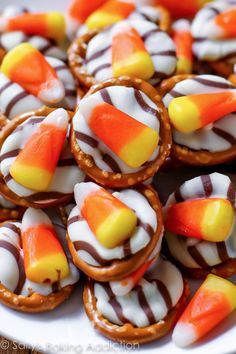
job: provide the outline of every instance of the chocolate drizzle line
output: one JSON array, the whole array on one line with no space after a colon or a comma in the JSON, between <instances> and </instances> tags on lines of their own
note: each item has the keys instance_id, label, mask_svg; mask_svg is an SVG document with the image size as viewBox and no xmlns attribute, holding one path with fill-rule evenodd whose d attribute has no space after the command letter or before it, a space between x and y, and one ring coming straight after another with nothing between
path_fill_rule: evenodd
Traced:
<instances>
[{"instance_id":1,"label":"chocolate drizzle line","mask_svg":"<svg viewBox=\"0 0 236 354\"><path fill-rule=\"evenodd\" d=\"M156 28L151 30L150 30L143 34L142 37L141 37L144 42L151 36L156 33L158 33L162 32L160 29Z\"/></svg>"},{"instance_id":2,"label":"chocolate drizzle line","mask_svg":"<svg viewBox=\"0 0 236 354\"><path fill-rule=\"evenodd\" d=\"M207 197L208 197L212 194L213 188L211 179L209 175L203 175L199 178L201 178L202 183L206 198Z\"/></svg>"},{"instance_id":3,"label":"chocolate drizzle line","mask_svg":"<svg viewBox=\"0 0 236 354\"><path fill-rule=\"evenodd\" d=\"M96 59L100 57L107 51L111 48L111 45L109 45L104 48L96 52L92 55L91 56L91 57L86 60L86 63L92 62L91 61Z\"/></svg>"},{"instance_id":4,"label":"chocolate drizzle line","mask_svg":"<svg viewBox=\"0 0 236 354\"><path fill-rule=\"evenodd\" d=\"M236 191L234 186L232 182L229 185L227 192L227 196L228 200L233 204L234 207L235 203L236 195Z\"/></svg>"},{"instance_id":5,"label":"chocolate drizzle line","mask_svg":"<svg viewBox=\"0 0 236 354\"><path fill-rule=\"evenodd\" d=\"M114 173L120 173L122 172L117 162L108 154L104 154L102 158L102 159L110 168Z\"/></svg>"},{"instance_id":6,"label":"chocolate drizzle line","mask_svg":"<svg viewBox=\"0 0 236 354\"><path fill-rule=\"evenodd\" d=\"M225 131L224 131L221 129L214 126L212 129L212 130L215 134L219 136L225 140L231 144L229 145L235 145L236 143L236 138L229 133Z\"/></svg>"},{"instance_id":7,"label":"chocolate drizzle line","mask_svg":"<svg viewBox=\"0 0 236 354\"><path fill-rule=\"evenodd\" d=\"M123 312L122 306L120 304L115 297L114 294L111 289L108 283L102 285L107 294L109 298L108 302L109 302L110 306L111 305L115 312L119 320L123 323L128 323L129 321L125 316Z\"/></svg>"},{"instance_id":8,"label":"chocolate drizzle line","mask_svg":"<svg viewBox=\"0 0 236 354\"><path fill-rule=\"evenodd\" d=\"M102 64L102 65L95 67L97 68L93 70L91 74L92 76L96 76L97 73L103 70L111 67L111 64L109 63L105 63L107 64Z\"/></svg>"},{"instance_id":9,"label":"chocolate drizzle line","mask_svg":"<svg viewBox=\"0 0 236 354\"><path fill-rule=\"evenodd\" d=\"M82 216L81 215L77 215L75 216L74 216L69 219L68 218L67 226L68 226L76 222L82 221L84 220Z\"/></svg>"},{"instance_id":10,"label":"chocolate drizzle line","mask_svg":"<svg viewBox=\"0 0 236 354\"><path fill-rule=\"evenodd\" d=\"M1 155L0 158L0 162L1 162L6 159L8 158L15 157L20 153L21 149L14 149L16 150L12 150Z\"/></svg>"},{"instance_id":11,"label":"chocolate drizzle line","mask_svg":"<svg viewBox=\"0 0 236 354\"><path fill-rule=\"evenodd\" d=\"M152 115L157 116L158 114L157 110L154 109L147 104L143 98L139 90L135 89L134 90L134 95L137 102L142 109L146 112L152 114Z\"/></svg>"},{"instance_id":12,"label":"chocolate drizzle line","mask_svg":"<svg viewBox=\"0 0 236 354\"><path fill-rule=\"evenodd\" d=\"M147 300L144 292L141 285L137 285L134 289L137 293L139 303L147 318L149 322L149 324L152 324L156 322L156 320L151 308Z\"/></svg>"},{"instance_id":13,"label":"chocolate drizzle line","mask_svg":"<svg viewBox=\"0 0 236 354\"><path fill-rule=\"evenodd\" d=\"M130 238L124 243L123 248L124 256L127 257L132 254L131 247L131 245Z\"/></svg>"},{"instance_id":14,"label":"chocolate drizzle line","mask_svg":"<svg viewBox=\"0 0 236 354\"><path fill-rule=\"evenodd\" d=\"M157 279L151 279L153 280L148 280L155 283L158 289L158 290L161 294L161 295L165 302L167 309L170 310L173 306L171 297L169 292L166 286L161 280Z\"/></svg>"},{"instance_id":15,"label":"chocolate drizzle line","mask_svg":"<svg viewBox=\"0 0 236 354\"><path fill-rule=\"evenodd\" d=\"M223 262L229 259L229 257L225 243L226 242L216 242L216 246L219 258L220 258L222 262Z\"/></svg>"},{"instance_id":16,"label":"chocolate drizzle line","mask_svg":"<svg viewBox=\"0 0 236 354\"><path fill-rule=\"evenodd\" d=\"M11 111L16 104L21 100L29 95L27 92L24 91L22 92L17 95L13 97L7 105L5 109L5 115L8 117L9 116Z\"/></svg>"},{"instance_id":17,"label":"chocolate drizzle line","mask_svg":"<svg viewBox=\"0 0 236 354\"><path fill-rule=\"evenodd\" d=\"M190 254L192 257L200 267L204 268L208 268L209 266L209 265L205 260L197 249L196 246L191 246L187 248L189 249L188 250Z\"/></svg>"},{"instance_id":18,"label":"chocolate drizzle line","mask_svg":"<svg viewBox=\"0 0 236 354\"><path fill-rule=\"evenodd\" d=\"M91 245L87 242L83 241L74 241L73 244L75 248L76 251L84 251L91 255L97 263L98 263L102 266L108 265L107 264L111 261L103 259L98 253L96 249Z\"/></svg>"},{"instance_id":19,"label":"chocolate drizzle line","mask_svg":"<svg viewBox=\"0 0 236 354\"><path fill-rule=\"evenodd\" d=\"M10 81L8 82L1 87L0 90L0 94L1 94L7 89L14 84L12 81Z\"/></svg>"},{"instance_id":20,"label":"chocolate drizzle line","mask_svg":"<svg viewBox=\"0 0 236 354\"><path fill-rule=\"evenodd\" d=\"M176 52L173 50L164 50L166 51L162 51L150 53L150 56L169 56L174 57L176 56Z\"/></svg>"},{"instance_id":21,"label":"chocolate drizzle line","mask_svg":"<svg viewBox=\"0 0 236 354\"><path fill-rule=\"evenodd\" d=\"M200 77L196 77L192 80L195 81L206 86L215 87L215 88L230 89L234 89L236 88L232 85L228 83L219 82L206 79Z\"/></svg>"},{"instance_id":22,"label":"chocolate drizzle line","mask_svg":"<svg viewBox=\"0 0 236 354\"><path fill-rule=\"evenodd\" d=\"M21 233L21 230L15 225L11 223L5 223L1 226L7 228L11 230L17 234L18 235L22 234Z\"/></svg>"},{"instance_id":23,"label":"chocolate drizzle line","mask_svg":"<svg viewBox=\"0 0 236 354\"><path fill-rule=\"evenodd\" d=\"M75 131L75 133L76 139L81 141L87 144L93 148L95 148L99 145L98 144L97 140L96 140L88 135L84 133L77 131Z\"/></svg>"},{"instance_id":24,"label":"chocolate drizzle line","mask_svg":"<svg viewBox=\"0 0 236 354\"><path fill-rule=\"evenodd\" d=\"M17 248L12 244L11 243L4 240L0 240L0 247L5 249L12 254L12 255L15 259L17 263L19 271L19 278L17 286L14 292L14 293L18 295L21 291L24 283L25 281L25 273L24 269L23 260Z\"/></svg>"},{"instance_id":25,"label":"chocolate drizzle line","mask_svg":"<svg viewBox=\"0 0 236 354\"><path fill-rule=\"evenodd\" d=\"M105 88L104 88L100 90L100 94L104 102L106 102L108 104L113 105L113 103L109 93L107 89Z\"/></svg>"},{"instance_id":26,"label":"chocolate drizzle line","mask_svg":"<svg viewBox=\"0 0 236 354\"><path fill-rule=\"evenodd\" d=\"M179 203L184 201L185 199L182 197L181 190L179 189L175 191L175 198L176 202L178 202Z\"/></svg>"}]
</instances>

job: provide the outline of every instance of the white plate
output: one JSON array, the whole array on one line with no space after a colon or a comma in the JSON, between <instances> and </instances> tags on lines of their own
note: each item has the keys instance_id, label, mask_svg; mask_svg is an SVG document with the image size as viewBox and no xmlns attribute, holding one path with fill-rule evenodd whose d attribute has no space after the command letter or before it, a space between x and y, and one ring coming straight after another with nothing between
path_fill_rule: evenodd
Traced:
<instances>
[{"instance_id":1,"label":"white plate","mask_svg":"<svg viewBox=\"0 0 236 354\"><path fill-rule=\"evenodd\" d=\"M15 349L20 348L25 349L30 347L38 351L43 351L47 353L74 353L78 354L87 353L122 353L130 351L131 346L119 345L107 340L95 332L86 316L82 306L82 285L80 281L77 289L69 300L57 309L52 312L38 315L31 315L19 313L0 305L0 334L14 341ZM183 350L175 347L168 336L162 340L146 345L140 346L140 348L132 351L132 353L158 354L222 354L235 353L236 349L236 312L229 317L199 344L187 350ZM0 0L0 9L7 5L20 4L35 10L64 10L68 1L66 0ZM0 349L7 349L8 342L1 341L0 344ZM17 347L17 342L25 343Z\"/></svg>"}]
</instances>

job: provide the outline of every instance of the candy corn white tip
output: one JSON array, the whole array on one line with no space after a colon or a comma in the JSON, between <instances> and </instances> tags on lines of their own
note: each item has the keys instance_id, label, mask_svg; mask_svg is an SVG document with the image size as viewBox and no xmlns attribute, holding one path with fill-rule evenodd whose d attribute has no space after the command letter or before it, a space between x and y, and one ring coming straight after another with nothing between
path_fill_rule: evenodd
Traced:
<instances>
[{"instance_id":1,"label":"candy corn white tip","mask_svg":"<svg viewBox=\"0 0 236 354\"><path fill-rule=\"evenodd\" d=\"M76 203L80 209L82 207L84 199L91 193L97 192L101 187L96 184L92 182L84 182L80 183L77 183L74 188L74 196Z\"/></svg>"},{"instance_id":2,"label":"candy corn white tip","mask_svg":"<svg viewBox=\"0 0 236 354\"><path fill-rule=\"evenodd\" d=\"M41 210L40 209L28 208L25 212L22 219L22 231L26 231L29 227L40 225L42 224L47 225L51 225L51 222L48 216Z\"/></svg>"},{"instance_id":3,"label":"candy corn white tip","mask_svg":"<svg viewBox=\"0 0 236 354\"><path fill-rule=\"evenodd\" d=\"M65 91L64 87L62 83L59 79L51 79L50 82L45 85L43 85L38 95L38 98L42 100L44 102L50 104L58 103L59 102L63 99L65 95Z\"/></svg>"},{"instance_id":4,"label":"candy corn white tip","mask_svg":"<svg viewBox=\"0 0 236 354\"><path fill-rule=\"evenodd\" d=\"M179 322L175 327L172 335L172 339L176 346L184 348L185 347L189 346L194 343L197 339L197 337L194 326L189 323L183 323Z\"/></svg>"},{"instance_id":5,"label":"candy corn white tip","mask_svg":"<svg viewBox=\"0 0 236 354\"><path fill-rule=\"evenodd\" d=\"M67 130L69 121L68 114L66 110L62 108L59 108L52 112L44 119L43 123L52 124L57 127L64 130Z\"/></svg>"}]
</instances>

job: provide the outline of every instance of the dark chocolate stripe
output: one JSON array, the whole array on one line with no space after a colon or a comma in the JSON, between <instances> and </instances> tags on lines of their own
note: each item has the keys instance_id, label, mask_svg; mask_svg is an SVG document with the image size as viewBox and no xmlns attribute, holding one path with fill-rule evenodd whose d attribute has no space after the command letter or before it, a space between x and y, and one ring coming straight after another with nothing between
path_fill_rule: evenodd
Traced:
<instances>
[{"instance_id":1,"label":"dark chocolate stripe","mask_svg":"<svg viewBox=\"0 0 236 354\"><path fill-rule=\"evenodd\" d=\"M178 188L175 192L175 196L174 194L177 203L183 202L185 200L182 195L181 192L180 188L179 190Z\"/></svg>"},{"instance_id":2,"label":"dark chocolate stripe","mask_svg":"<svg viewBox=\"0 0 236 354\"><path fill-rule=\"evenodd\" d=\"M211 87L226 89L234 89L236 88L232 85L228 83L218 82L214 81L199 77L195 77L197 78L193 78L193 81L195 81L201 84Z\"/></svg>"},{"instance_id":3,"label":"dark chocolate stripe","mask_svg":"<svg viewBox=\"0 0 236 354\"><path fill-rule=\"evenodd\" d=\"M236 138L229 133L224 131L221 129L214 126L213 126L212 130L215 134L219 136L225 140L231 145L235 145L236 143Z\"/></svg>"},{"instance_id":4,"label":"dark chocolate stripe","mask_svg":"<svg viewBox=\"0 0 236 354\"><path fill-rule=\"evenodd\" d=\"M98 141L86 134L81 132L75 131L75 133L76 139L81 141L85 143L93 148L96 148L98 145Z\"/></svg>"},{"instance_id":5,"label":"dark chocolate stripe","mask_svg":"<svg viewBox=\"0 0 236 354\"><path fill-rule=\"evenodd\" d=\"M60 65L53 67L54 70L58 72L59 71L61 71L69 68L64 64L63 64L61 65Z\"/></svg>"},{"instance_id":6,"label":"dark chocolate stripe","mask_svg":"<svg viewBox=\"0 0 236 354\"><path fill-rule=\"evenodd\" d=\"M62 159L58 161L57 166L58 167L73 166L77 166L77 164L74 158L68 158L66 159Z\"/></svg>"},{"instance_id":7,"label":"dark chocolate stripe","mask_svg":"<svg viewBox=\"0 0 236 354\"><path fill-rule=\"evenodd\" d=\"M227 199L234 205L235 205L236 193L235 187L234 187L233 183L230 183L227 191Z\"/></svg>"},{"instance_id":8,"label":"dark chocolate stripe","mask_svg":"<svg viewBox=\"0 0 236 354\"><path fill-rule=\"evenodd\" d=\"M104 88L100 90L100 94L104 102L106 102L108 104L113 105L113 103L109 93L107 89L105 88Z\"/></svg>"},{"instance_id":9,"label":"dark chocolate stripe","mask_svg":"<svg viewBox=\"0 0 236 354\"><path fill-rule=\"evenodd\" d=\"M156 33L162 32L160 29L156 28L151 30L150 30L143 34L142 37L141 37L144 42L151 36Z\"/></svg>"},{"instance_id":10,"label":"dark chocolate stripe","mask_svg":"<svg viewBox=\"0 0 236 354\"><path fill-rule=\"evenodd\" d=\"M101 257L98 253L94 247L87 242L83 241L77 241L73 242L76 251L82 250L87 252L99 265L104 266L108 263L109 263L109 260L106 260Z\"/></svg>"},{"instance_id":11,"label":"dark chocolate stripe","mask_svg":"<svg viewBox=\"0 0 236 354\"><path fill-rule=\"evenodd\" d=\"M203 175L199 178L201 178L202 183L205 194L205 195L203 196L208 197L212 194L213 188L213 187L211 179L209 175Z\"/></svg>"},{"instance_id":12,"label":"dark chocolate stripe","mask_svg":"<svg viewBox=\"0 0 236 354\"><path fill-rule=\"evenodd\" d=\"M86 63L90 63L89 62L96 59L100 57L107 51L111 48L111 45L109 45L104 48L96 52L92 55L91 56L91 57L86 60Z\"/></svg>"},{"instance_id":13,"label":"dark chocolate stripe","mask_svg":"<svg viewBox=\"0 0 236 354\"><path fill-rule=\"evenodd\" d=\"M4 240L0 240L0 248L3 248L10 252L15 259L17 263L19 271L19 278L17 286L14 292L15 294L19 294L20 293L22 288L25 281L25 275L23 261L21 256L17 248L12 244L11 243Z\"/></svg>"},{"instance_id":14,"label":"dark chocolate stripe","mask_svg":"<svg viewBox=\"0 0 236 354\"><path fill-rule=\"evenodd\" d=\"M175 98L184 96L186 96L174 89L171 89L173 90L169 91L169 95L170 95Z\"/></svg>"},{"instance_id":15,"label":"dark chocolate stripe","mask_svg":"<svg viewBox=\"0 0 236 354\"><path fill-rule=\"evenodd\" d=\"M161 295L165 302L167 309L170 310L173 306L171 297L167 287L166 286L161 280L157 279L154 279L150 281L153 282L155 282L158 289Z\"/></svg>"},{"instance_id":16,"label":"dark chocolate stripe","mask_svg":"<svg viewBox=\"0 0 236 354\"><path fill-rule=\"evenodd\" d=\"M137 293L139 303L147 318L150 324L156 323L156 320L151 308L149 305L144 292L141 285L137 285L134 289Z\"/></svg>"},{"instance_id":17,"label":"dark chocolate stripe","mask_svg":"<svg viewBox=\"0 0 236 354\"><path fill-rule=\"evenodd\" d=\"M156 79L154 78L162 80L163 79L167 78L168 76L165 72L157 71L155 71L154 76L153 74L152 79ZM170 74L169 76L171 76Z\"/></svg>"},{"instance_id":18,"label":"dark chocolate stripe","mask_svg":"<svg viewBox=\"0 0 236 354\"><path fill-rule=\"evenodd\" d=\"M5 223L1 226L7 228L11 230L17 234L18 235L22 234L21 233L21 230L15 225L11 223Z\"/></svg>"},{"instance_id":19,"label":"dark chocolate stripe","mask_svg":"<svg viewBox=\"0 0 236 354\"><path fill-rule=\"evenodd\" d=\"M141 15L143 19L147 21L153 22L153 20L147 15L139 10L136 10L136 13L140 15L140 17Z\"/></svg>"},{"instance_id":20,"label":"dark chocolate stripe","mask_svg":"<svg viewBox=\"0 0 236 354\"><path fill-rule=\"evenodd\" d=\"M44 54L50 49L53 47L51 43L50 42L46 44L42 47L38 49L40 50L39 51L43 54Z\"/></svg>"},{"instance_id":21,"label":"dark chocolate stripe","mask_svg":"<svg viewBox=\"0 0 236 354\"><path fill-rule=\"evenodd\" d=\"M198 265L203 268L208 268L209 266L209 265L205 260L197 249L196 246L191 246L187 248L189 253Z\"/></svg>"},{"instance_id":22,"label":"dark chocolate stripe","mask_svg":"<svg viewBox=\"0 0 236 354\"><path fill-rule=\"evenodd\" d=\"M68 226L76 222L82 221L83 220L82 216L78 215L75 215L77 216L74 216L69 219L68 218L67 226Z\"/></svg>"},{"instance_id":23,"label":"dark chocolate stripe","mask_svg":"<svg viewBox=\"0 0 236 354\"><path fill-rule=\"evenodd\" d=\"M5 159L13 157L15 157L20 153L21 149L14 149L16 150L12 150L1 155L0 158L0 162L1 162Z\"/></svg>"},{"instance_id":24,"label":"dark chocolate stripe","mask_svg":"<svg viewBox=\"0 0 236 354\"><path fill-rule=\"evenodd\" d=\"M212 6L208 6L207 9L208 10L209 10L213 12L214 12L215 15L219 15L221 12L221 11Z\"/></svg>"},{"instance_id":25,"label":"dark chocolate stripe","mask_svg":"<svg viewBox=\"0 0 236 354\"><path fill-rule=\"evenodd\" d=\"M73 96L71 97L76 96L76 90L74 89L66 89L65 87L65 95L68 96Z\"/></svg>"},{"instance_id":26,"label":"dark chocolate stripe","mask_svg":"<svg viewBox=\"0 0 236 354\"><path fill-rule=\"evenodd\" d=\"M218 255L222 262L223 262L229 259L229 257L225 243L226 242L216 242L216 244L215 242L216 246L218 254Z\"/></svg>"},{"instance_id":27,"label":"dark chocolate stripe","mask_svg":"<svg viewBox=\"0 0 236 354\"><path fill-rule=\"evenodd\" d=\"M123 245L124 256L127 257L131 255L132 254L131 247L131 242L129 238L128 241L127 239Z\"/></svg>"},{"instance_id":28,"label":"dark chocolate stripe","mask_svg":"<svg viewBox=\"0 0 236 354\"><path fill-rule=\"evenodd\" d=\"M57 281L53 283L52 284L52 292L54 293L58 293L61 289L60 283L61 282Z\"/></svg>"},{"instance_id":29,"label":"dark chocolate stripe","mask_svg":"<svg viewBox=\"0 0 236 354\"><path fill-rule=\"evenodd\" d=\"M150 56L171 56L175 57L176 55L176 54L175 50L164 50L166 51L162 51L150 53Z\"/></svg>"},{"instance_id":30,"label":"dark chocolate stripe","mask_svg":"<svg viewBox=\"0 0 236 354\"><path fill-rule=\"evenodd\" d=\"M102 285L107 294L109 298L108 302L109 302L110 306L111 305L115 312L119 320L123 323L128 323L129 321L124 315L122 307L120 304L117 300L108 283Z\"/></svg>"},{"instance_id":31,"label":"dark chocolate stripe","mask_svg":"<svg viewBox=\"0 0 236 354\"><path fill-rule=\"evenodd\" d=\"M94 76L99 72L107 68L110 68L111 66L111 64L109 63L105 64L103 64L99 66L95 67L97 68L93 70L91 74L93 76Z\"/></svg>"},{"instance_id":32,"label":"dark chocolate stripe","mask_svg":"<svg viewBox=\"0 0 236 354\"><path fill-rule=\"evenodd\" d=\"M27 120L24 124L23 126L22 124L16 127L16 129L10 134L14 134L15 133L23 130L25 126L29 125L33 125L38 124L44 120L46 118L44 117L33 117L35 118L31 118Z\"/></svg>"},{"instance_id":33,"label":"dark chocolate stripe","mask_svg":"<svg viewBox=\"0 0 236 354\"><path fill-rule=\"evenodd\" d=\"M11 99L10 101L7 105L5 109L5 115L8 117L9 116L11 111L15 105L16 104L21 100L26 97L30 95L26 92L24 91L20 93Z\"/></svg>"},{"instance_id":34,"label":"dark chocolate stripe","mask_svg":"<svg viewBox=\"0 0 236 354\"><path fill-rule=\"evenodd\" d=\"M7 183L13 179L11 175L10 176L10 172L9 174L5 175L3 178L5 182L6 183Z\"/></svg>"},{"instance_id":35,"label":"dark chocolate stripe","mask_svg":"<svg viewBox=\"0 0 236 354\"><path fill-rule=\"evenodd\" d=\"M159 115L158 114L157 110L156 110L148 105L145 101L141 94L139 90L135 89L134 90L134 95L136 100L141 108L146 112L151 114L155 116Z\"/></svg>"},{"instance_id":36,"label":"dark chocolate stripe","mask_svg":"<svg viewBox=\"0 0 236 354\"><path fill-rule=\"evenodd\" d=\"M1 87L0 90L0 94L1 94L8 88L14 84L14 82L10 81L8 82Z\"/></svg>"},{"instance_id":37,"label":"dark chocolate stripe","mask_svg":"<svg viewBox=\"0 0 236 354\"><path fill-rule=\"evenodd\" d=\"M150 237L152 237L154 233L154 231L151 225L147 223L142 222L139 218L138 222L138 226L142 228L147 232Z\"/></svg>"},{"instance_id":38,"label":"dark chocolate stripe","mask_svg":"<svg viewBox=\"0 0 236 354\"><path fill-rule=\"evenodd\" d=\"M104 154L102 158L102 159L111 169L114 173L121 173L121 170L117 162L108 154Z\"/></svg>"},{"instance_id":39,"label":"dark chocolate stripe","mask_svg":"<svg viewBox=\"0 0 236 354\"><path fill-rule=\"evenodd\" d=\"M194 42L200 43L208 40L208 38L204 37L194 37Z\"/></svg>"}]
</instances>

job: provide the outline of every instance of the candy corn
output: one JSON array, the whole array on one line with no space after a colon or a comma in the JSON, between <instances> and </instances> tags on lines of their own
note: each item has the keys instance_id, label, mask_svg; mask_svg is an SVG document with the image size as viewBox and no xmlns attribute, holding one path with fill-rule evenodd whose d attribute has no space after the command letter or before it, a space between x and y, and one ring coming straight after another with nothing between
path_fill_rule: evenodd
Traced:
<instances>
[{"instance_id":1,"label":"candy corn","mask_svg":"<svg viewBox=\"0 0 236 354\"><path fill-rule=\"evenodd\" d=\"M162 5L168 9L173 17L175 18L186 17L193 17L200 9L204 5L213 0L192 0L179 2L175 0L157 0L156 2L161 5Z\"/></svg>"},{"instance_id":2,"label":"candy corn","mask_svg":"<svg viewBox=\"0 0 236 354\"><path fill-rule=\"evenodd\" d=\"M68 13L71 18L76 21L80 23L84 23L88 16L96 10L106 2L108 0L94 0L90 1L86 0L73 0L70 5L68 9Z\"/></svg>"},{"instance_id":3,"label":"candy corn","mask_svg":"<svg viewBox=\"0 0 236 354\"><path fill-rule=\"evenodd\" d=\"M168 109L170 120L174 127L179 131L185 133L189 133L201 128L215 121L232 112L236 111L236 99L235 92L231 91L225 91L220 93L198 94L193 95L178 97L173 99L170 103Z\"/></svg>"},{"instance_id":4,"label":"candy corn","mask_svg":"<svg viewBox=\"0 0 236 354\"><path fill-rule=\"evenodd\" d=\"M88 17L86 21L86 25L89 29L102 28L109 26L124 19L128 17L130 13L134 11L136 7L135 6L134 4L128 2L117 0L110 0L94 12Z\"/></svg>"},{"instance_id":5,"label":"candy corn","mask_svg":"<svg viewBox=\"0 0 236 354\"><path fill-rule=\"evenodd\" d=\"M22 241L24 256L24 265L27 278L34 282L43 283L48 282L52 283L60 280L66 277L69 273L69 266L63 249L58 239L55 231L48 216L41 210L38 209L28 208L25 213L22 220Z\"/></svg>"},{"instance_id":6,"label":"candy corn","mask_svg":"<svg viewBox=\"0 0 236 354\"><path fill-rule=\"evenodd\" d=\"M92 182L80 183L75 186L75 200L80 209L81 214L87 222L90 228L100 243L107 248L113 248L124 242L128 238L131 236L137 223L137 218L134 212L125 204L106 190Z\"/></svg>"},{"instance_id":7,"label":"candy corn","mask_svg":"<svg viewBox=\"0 0 236 354\"><path fill-rule=\"evenodd\" d=\"M227 280L212 274L210 274L198 290L180 318L174 330L172 337L175 344L181 347L185 347L190 345L205 335L218 324L226 318L236 307L236 287L234 284Z\"/></svg>"},{"instance_id":8,"label":"candy corn","mask_svg":"<svg viewBox=\"0 0 236 354\"><path fill-rule=\"evenodd\" d=\"M103 103L98 105L93 109L88 121L89 126L94 133L102 140L104 144L108 146L115 154L129 166L133 168L139 167L149 159L156 148L158 144L159 138L158 133L153 129L136 120L108 103Z\"/></svg>"},{"instance_id":9,"label":"candy corn","mask_svg":"<svg viewBox=\"0 0 236 354\"><path fill-rule=\"evenodd\" d=\"M1 18L0 23L0 31L21 31L26 34L33 35L38 35L60 41L65 38L65 22L63 14L56 12L48 12L46 13L25 13L18 15L14 17L5 18Z\"/></svg>"},{"instance_id":10,"label":"candy corn","mask_svg":"<svg viewBox=\"0 0 236 354\"><path fill-rule=\"evenodd\" d=\"M112 66L113 76L116 77L123 75L126 75L140 78L144 80L149 80L153 76L155 69L151 58L145 47L144 43L138 33L133 27L125 26L113 35L112 42Z\"/></svg>"},{"instance_id":11,"label":"candy corn","mask_svg":"<svg viewBox=\"0 0 236 354\"><path fill-rule=\"evenodd\" d=\"M153 263L154 259L146 261L141 267L140 266L137 270L132 273L127 277L119 281L111 281L110 284L111 287L113 292L116 296L123 296L129 293L139 281L143 276L148 269Z\"/></svg>"},{"instance_id":12,"label":"candy corn","mask_svg":"<svg viewBox=\"0 0 236 354\"><path fill-rule=\"evenodd\" d=\"M213 22L215 23L218 28L218 31L213 31L212 35L214 36L212 37L223 38L234 38L236 35L236 25L235 27L236 19L236 6L235 6L219 14L215 17Z\"/></svg>"},{"instance_id":13,"label":"candy corn","mask_svg":"<svg viewBox=\"0 0 236 354\"><path fill-rule=\"evenodd\" d=\"M173 26L174 30L173 35L173 39L175 43L176 47L177 61L177 66L176 73L179 74L188 74L192 72L193 64L192 43L193 41L191 33L191 29L189 21L185 20L180 20L176 22L175 22Z\"/></svg>"},{"instance_id":14,"label":"candy corn","mask_svg":"<svg viewBox=\"0 0 236 354\"><path fill-rule=\"evenodd\" d=\"M68 127L68 115L66 111L60 108L49 114L42 122L30 137L10 168L10 173L14 180L25 187L38 191L46 191L52 180L62 148L64 144Z\"/></svg>"},{"instance_id":15,"label":"candy corn","mask_svg":"<svg viewBox=\"0 0 236 354\"><path fill-rule=\"evenodd\" d=\"M172 205L167 211L165 221L165 226L166 230L180 235L202 239L214 242L220 242L225 240L231 233L235 220L234 210L231 204L228 200L219 198L209 198L207 199L199 199L186 201Z\"/></svg>"},{"instance_id":16,"label":"candy corn","mask_svg":"<svg viewBox=\"0 0 236 354\"><path fill-rule=\"evenodd\" d=\"M55 71L48 63L42 54L29 43L22 43L13 49L4 57L1 68L2 73L12 81L17 83L30 93L42 100L43 102L51 104L61 101L64 97L65 91L63 84L59 79Z\"/></svg>"}]
</instances>

